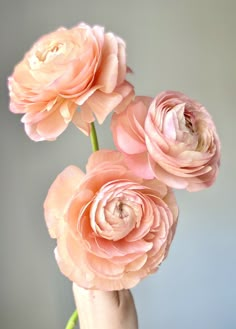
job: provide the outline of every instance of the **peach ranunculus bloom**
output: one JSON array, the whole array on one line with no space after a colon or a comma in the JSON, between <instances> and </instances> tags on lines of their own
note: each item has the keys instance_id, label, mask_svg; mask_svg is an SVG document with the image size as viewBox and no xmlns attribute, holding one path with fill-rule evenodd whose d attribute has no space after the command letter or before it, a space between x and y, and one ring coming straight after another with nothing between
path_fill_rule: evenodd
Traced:
<instances>
[{"instance_id":1,"label":"peach ranunculus bloom","mask_svg":"<svg viewBox=\"0 0 236 329\"><path fill-rule=\"evenodd\" d=\"M85 175L78 167L70 166L60 173L50 188L44 204L46 222L51 237L57 239L57 246L55 252L57 262L62 273L78 285L84 288L111 291L132 288L143 278L156 271L158 267L167 255L176 228L178 211L174 195L171 189L157 180L145 180L137 177L128 169L124 163L122 154L115 151L102 150L94 153L90 156L87 166L87 171Z\"/></svg>"},{"instance_id":2,"label":"peach ranunculus bloom","mask_svg":"<svg viewBox=\"0 0 236 329\"><path fill-rule=\"evenodd\" d=\"M111 33L104 33L104 28L99 26L91 27L82 23L70 29L61 28L40 38L26 54L21 62L17 64L8 82L10 101L10 110L15 113L24 113L22 120L25 126L25 131L33 141L55 140L66 128L71 121L87 135L90 130L90 123L94 121L96 117L100 125L109 113L116 108L120 112L134 96L133 86L125 80L128 69L126 65L126 47L123 40ZM80 105L80 112L75 110Z\"/></svg>"},{"instance_id":3,"label":"peach ranunculus bloom","mask_svg":"<svg viewBox=\"0 0 236 329\"><path fill-rule=\"evenodd\" d=\"M115 144L118 149L123 152L128 166L131 169L139 176L148 179L155 177L171 187L179 189L186 189L189 191L198 191L212 185L216 178L220 163L220 142L212 119L204 107L200 104L179 92L171 91L167 91L159 94L153 99L149 97L137 97L122 113L113 115L111 127Z\"/></svg>"}]
</instances>

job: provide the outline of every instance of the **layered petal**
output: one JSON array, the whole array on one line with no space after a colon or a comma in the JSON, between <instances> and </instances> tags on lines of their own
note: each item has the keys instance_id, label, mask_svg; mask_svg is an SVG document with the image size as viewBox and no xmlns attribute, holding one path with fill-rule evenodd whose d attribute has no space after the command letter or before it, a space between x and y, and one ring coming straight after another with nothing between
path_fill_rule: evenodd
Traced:
<instances>
[{"instance_id":1,"label":"layered petal","mask_svg":"<svg viewBox=\"0 0 236 329\"><path fill-rule=\"evenodd\" d=\"M197 191L211 186L214 182L217 176L220 163L220 141L213 122L209 114L203 106L180 92L167 91L159 94L152 100L146 97L138 97L121 113L113 114L111 127L113 135L114 142L118 150L124 154L128 167L139 176L146 179L151 179L155 176L160 180L171 187L191 191Z\"/></svg>"},{"instance_id":2,"label":"layered petal","mask_svg":"<svg viewBox=\"0 0 236 329\"><path fill-rule=\"evenodd\" d=\"M113 290L127 289L132 287L149 274L155 272L167 254L176 228L178 213L177 206L172 191L164 184L156 180L143 180L136 176L128 168L121 153L107 150L94 152L90 157L84 175L77 167L68 167L58 176L49 191L44 205L45 209L45 217L51 237L57 238L56 259L62 273L82 287L90 289Z\"/></svg>"},{"instance_id":3,"label":"layered petal","mask_svg":"<svg viewBox=\"0 0 236 329\"><path fill-rule=\"evenodd\" d=\"M14 71L8 80L8 84L10 100L10 110L15 113L21 113L26 115L22 121L25 125L25 131L33 141L54 140L66 129L69 123L73 121L79 129L88 135L90 124L97 118L99 123L103 122L109 113L117 108L122 109L131 99L133 95L133 86L124 80L128 70L126 63L125 44L123 40L111 33L105 33L103 27L97 26L91 27L82 23L70 29L61 28L40 38L26 54L21 62L16 65ZM74 111L79 104L81 112ZM58 104L63 104L63 109Z\"/></svg>"}]
</instances>

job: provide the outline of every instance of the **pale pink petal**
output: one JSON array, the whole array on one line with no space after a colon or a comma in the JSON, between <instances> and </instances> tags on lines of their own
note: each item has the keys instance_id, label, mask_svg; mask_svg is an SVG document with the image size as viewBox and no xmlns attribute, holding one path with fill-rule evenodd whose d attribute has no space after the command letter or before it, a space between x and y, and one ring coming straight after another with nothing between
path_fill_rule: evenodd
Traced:
<instances>
[{"instance_id":1,"label":"pale pink petal","mask_svg":"<svg viewBox=\"0 0 236 329\"><path fill-rule=\"evenodd\" d=\"M81 95L75 98L74 102L80 106L84 104L89 97L97 90L101 87L100 85L96 85L92 87L87 91Z\"/></svg>"},{"instance_id":2,"label":"pale pink petal","mask_svg":"<svg viewBox=\"0 0 236 329\"><path fill-rule=\"evenodd\" d=\"M134 98L135 95L133 86L129 83L126 81L125 81L115 89L114 92L118 93L122 96L122 100L121 101L114 109L115 113L119 113L126 109L127 107Z\"/></svg>"},{"instance_id":3,"label":"pale pink petal","mask_svg":"<svg viewBox=\"0 0 236 329\"><path fill-rule=\"evenodd\" d=\"M124 158L127 165L137 176L147 179L153 179L154 177L154 173L152 169L149 164L147 152L142 152L144 153L132 154L133 155L124 154Z\"/></svg>"},{"instance_id":4,"label":"pale pink petal","mask_svg":"<svg viewBox=\"0 0 236 329\"><path fill-rule=\"evenodd\" d=\"M60 112L54 111L53 113L44 120L38 123L36 127L36 129L37 133L41 136L45 136L46 139L50 140L54 140L67 128L68 124L61 115Z\"/></svg>"},{"instance_id":5,"label":"pale pink petal","mask_svg":"<svg viewBox=\"0 0 236 329\"><path fill-rule=\"evenodd\" d=\"M63 102L59 109L60 113L63 118L65 122L69 124L71 121L75 111L77 107L77 104L70 102Z\"/></svg>"},{"instance_id":6,"label":"pale pink petal","mask_svg":"<svg viewBox=\"0 0 236 329\"><path fill-rule=\"evenodd\" d=\"M102 66L102 70L100 74L99 73L99 78L97 79L96 84L103 86L99 89L105 93L109 93L113 92L115 88L117 83L118 73L118 60L116 55L114 54L110 54L112 55L107 56L105 60L103 61Z\"/></svg>"},{"instance_id":7,"label":"pale pink petal","mask_svg":"<svg viewBox=\"0 0 236 329\"><path fill-rule=\"evenodd\" d=\"M127 70L126 63L126 51L125 44L122 39L121 41L119 38L118 47L118 70L117 85L120 85L125 79L126 74Z\"/></svg>"},{"instance_id":8,"label":"pale pink petal","mask_svg":"<svg viewBox=\"0 0 236 329\"><path fill-rule=\"evenodd\" d=\"M152 99L153 98L141 96L140 97L136 97L134 102L131 106L131 110L127 110L129 119L134 133L144 142L145 142L145 140L144 125L147 113L148 104L151 103Z\"/></svg>"},{"instance_id":9,"label":"pale pink petal","mask_svg":"<svg viewBox=\"0 0 236 329\"><path fill-rule=\"evenodd\" d=\"M114 257L125 257L129 255L131 255L132 259L136 259L138 254L139 255L145 253L151 249L152 248L152 244L151 242L147 242L144 240L138 240L134 242L129 242L122 239L118 241L112 241L97 237L98 238L92 239L92 237L89 241L91 247L90 251L95 254L110 259L114 259ZM119 262L123 262L121 258Z\"/></svg>"},{"instance_id":10,"label":"pale pink petal","mask_svg":"<svg viewBox=\"0 0 236 329\"><path fill-rule=\"evenodd\" d=\"M35 124L39 122L52 114L53 111L58 110L58 105L55 106L56 100L52 103L39 103L36 109L35 108L34 106L30 106L30 110L26 112L24 116L22 117L21 122L25 124Z\"/></svg>"},{"instance_id":11,"label":"pale pink petal","mask_svg":"<svg viewBox=\"0 0 236 329\"><path fill-rule=\"evenodd\" d=\"M106 94L100 91L96 91L94 94L89 97L87 101L86 101L89 107L93 109L93 113L94 113L100 125L101 124L102 124L107 116L122 100L122 96L119 94L114 92L109 94Z\"/></svg>"},{"instance_id":12,"label":"pale pink petal","mask_svg":"<svg viewBox=\"0 0 236 329\"><path fill-rule=\"evenodd\" d=\"M77 111L76 110L73 116L72 121L76 127L82 131L85 135L89 136L90 132L90 123L83 120L82 113Z\"/></svg>"},{"instance_id":13,"label":"pale pink petal","mask_svg":"<svg viewBox=\"0 0 236 329\"><path fill-rule=\"evenodd\" d=\"M124 268L125 267L120 264L118 265L113 263L106 259L98 257L92 254L88 253L86 258L87 258L88 265L89 269L99 276L116 279L121 277L123 276Z\"/></svg>"},{"instance_id":14,"label":"pale pink petal","mask_svg":"<svg viewBox=\"0 0 236 329\"><path fill-rule=\"evenodd\" d=\"M145 254L139 257L139 258L132 262L126 267L126 271L137 271L141 269L145 264L147 260L148 257L147 254Z\"/></svg>"},{"instance_id":15,"label":"pale pink petal","mask_svg":"<svg viewBox=\"0 0 236 329\"><path fill-rule=\"evenodd\" d=\"M117 118L113 116L111 128L112 130L114 142L117 148L123 152L127 154L131 154L142 153L146 151L146 145L143 143L135 136L130 128L129 122L124 123L120 126L119 123L122 119L127 119L125 114L123 117Z\"/></svg>"},{"instance_id":16,"label":"pale pink petal","mask_svg":"<svg viewBox=\"0 0 236 329\"><path fill-rule=\"evenodd\" d=\"M67 210L68 206L72 199L77 187L84 176L84 173L78 168L74 166L68 166L62 173L58 175L56 179L49 189L46 199L44 203L44 213L49 232L52 237L57 237L60 231L60 225L63 225L64 217Z\"/></svg>"},{"instance_id":17,"label":"pale pink petal","mask_svg":"<svg viewBox=\"0 0 236 329\"><path fill-rule=\"evenodd\" d=\"M180 189L184 189L187 188L188 184L188 183L185 178L180 177L170 174L166 171L150 158L149 159L149 163L153 173L159 180L165 183L165 184L174 188Z\"/></svg>"},{"instance_id":18,"label":"pale pink petal","mask_svg":"<svg viewBox=\"0 0 236 329\"><path fill-rule=\"evenodd\" d=\"M117 164L121 164L122 162L123 157L121 153L115 151L103 149L96 152L93 152L90 156L87 163L86 168L87 174L99 165L104 162L109 163Z\"/></svg>"}]
</instances>

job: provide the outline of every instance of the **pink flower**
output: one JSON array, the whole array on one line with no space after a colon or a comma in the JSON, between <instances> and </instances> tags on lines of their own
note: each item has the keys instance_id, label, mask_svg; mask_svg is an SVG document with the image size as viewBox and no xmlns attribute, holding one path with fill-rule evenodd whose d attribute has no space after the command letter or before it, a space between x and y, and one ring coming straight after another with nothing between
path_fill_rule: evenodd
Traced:
<instances>
[{"instance_id":1,"label":"pink flower","mask_svg":"<svg viewBox=\"0 0 236 329\"><path fill-rule=\"evenodd\" d=\"M136 176L125 166L122 155L118 152L104 150L95 152L90 156L87 166L87 174L83 173L80 169L74 166L67 167L56 179L50 188L44 205L46 221L50 235L57 240L57 247L55 251L56 259L62 273L83 288L95 289L111 291L132 288L144 277L156 271L158 267L167 255L176 228L178 211L173 192L164 184L156 180L144 180Z\"/></svg>"},{"instance_id":2,"label":"pink flower","mask_svg":"<svg viewBox=\"0 0 236 329\"><path fill-rule=\"evenodd\" d=\"M125 44L123 40L110 33L104 33L104 29L99 26L91 27L83 23L71 29L61 28L40 38L26 54L22 61L16 66L12 75L8 81L10 100L10 110L15 113L23 113L22 123L24 123L26 132L33 141L55 140L65 129L72 120L84 133L89 134L90 123L95 120L94 114L99 123L103 122L108 114L115 109L122 110L133 97L133 88L125 79L127 70ZM80 112L75 110L80 105Z\"/></svg>"},{"instance_id":3,"label":"pink flower","mask_svg":"<svg viewBox=\"0 0 236 329\"><path fill-rule=\"evenodd\" d=\"M220 142L213 122L209 114L203 106L181 93L172 91L161 92L155 99L144 97L138 97L122 113L113 115L112 122L112 131L115 144L120 151L124 153L127 165L139 176L148 179L155 177L171 187L191 191L197 191L203 189L212 185L216 178L220 163Z\"/></svg>"}]
</instances>

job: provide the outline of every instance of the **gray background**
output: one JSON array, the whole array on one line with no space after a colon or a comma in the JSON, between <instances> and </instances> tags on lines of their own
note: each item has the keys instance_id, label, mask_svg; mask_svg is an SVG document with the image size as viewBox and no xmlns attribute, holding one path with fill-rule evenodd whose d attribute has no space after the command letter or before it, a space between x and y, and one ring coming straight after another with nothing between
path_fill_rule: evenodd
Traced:
<instances>
[{"instance_id":1,"label":"gray background","mask_svg":"<svg viewBox=\"0 0 236 329\"><path fill-rule=\"evenodd\" d=\"M222 141L222 160L221 171L216 183L212 188L195 194L180 191L176 193L180 208L180 218L176 236L169 256L158 273L146 279L133 290L138 311L140 329L232 329L236 328L235 300L236 296L236 261L235 170L235 133L236 111L235 107L236 61L235 33L236 29L236 1L224 0L173 1L169 0L119 1L108 0L92 1L69 0L65 1L51 0L1 0L0 9L1 64L0 107L1 186L0 261L0 329L46 328L55 329L63 328L74 306L70 282L61 275L54 259L53 250L56 242L49 238L44 221L42 206L47 190L57 174L69 164L76 164L83 168L90 153L89 140L72 126L55 142L34 143L25 134L19 117L8 112L8 93L6 87L6 77L10 75L15 64L21 60L23 55L40 36L62 26L70 27L81 21L105 26L107 31L112 31L125 39L127 43L128 62L134 71L131 81L135 84L137 94L154 95L165 89L179 90L203 103L212 115ZM102 147L112 147L108 119L105 125L107 130L98 129Z\"/></svg>"}]
</instances>

